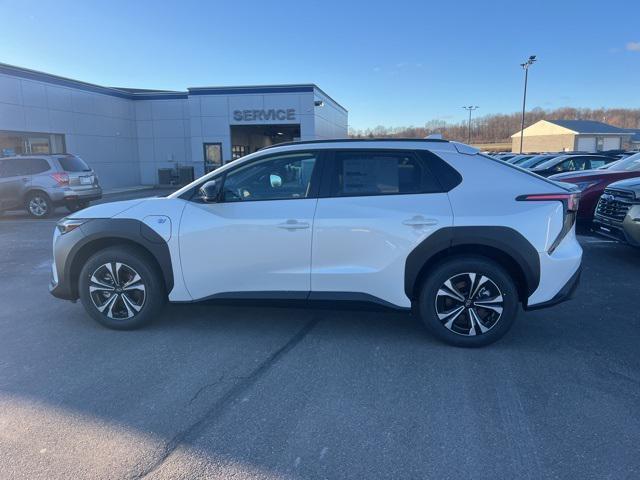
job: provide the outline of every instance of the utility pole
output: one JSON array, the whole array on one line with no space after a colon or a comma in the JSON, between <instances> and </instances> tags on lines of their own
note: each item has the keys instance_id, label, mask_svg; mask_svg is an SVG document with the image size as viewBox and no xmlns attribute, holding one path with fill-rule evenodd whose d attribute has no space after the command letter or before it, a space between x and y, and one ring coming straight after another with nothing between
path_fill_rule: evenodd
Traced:
<instances>
[{"instance_id":1,"label":"utility pole","mask_svg":"<svg viewBox=\"0 0 640 480\"><path fill-rule=\"evenodd\" d=\"M525 119L526 97L527 93L528 71L529 67L536 61L536 57L537 56L533 55L528 58L528 60L520 65L524 70L525 74L524 90L523 101L522 113L521 124L521 129L520 146L519 153L522 154L523 150L523 134Z\"/></svg>"},{"instance_id":2,"label":"utility pole","mask_svg":"<svg viewBox=\"0 0 640 480\"><path fill-rule=\"evenodd\" d=\"M462 108L468 111L469 112L468 125L468 144L471 144L471 116L473 111L479 108L478 106L463 106Z\"/></svg>"}]
</instances>

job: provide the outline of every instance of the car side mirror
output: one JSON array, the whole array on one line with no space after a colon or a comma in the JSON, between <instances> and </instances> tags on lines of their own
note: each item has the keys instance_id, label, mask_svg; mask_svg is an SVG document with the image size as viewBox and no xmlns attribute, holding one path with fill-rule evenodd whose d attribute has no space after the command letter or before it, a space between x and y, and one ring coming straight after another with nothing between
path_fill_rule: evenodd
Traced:
<instances>
[{"instance_id":1,"label":"car side mirror","mask_svg":"<svg viewBox=\"0 0 640 480\"><path fill-rule=\"evenodd\" d=\"M218 200L222 184L222 183L219 179L216 179L205 182L199 189L199 193L201 200L207 203L214 203Z\"/></svg>"},{"instance_id":2,"label":"car side mirror","mask_svg":"<svg viewBox=\"0 0 640 480\"><path fill-rule=\"evenodd\" d=\"M278 175L274 174L270 174L270 184L272 188L278 188L282 186L282 178Z\"/></svg>"}]
</instances>

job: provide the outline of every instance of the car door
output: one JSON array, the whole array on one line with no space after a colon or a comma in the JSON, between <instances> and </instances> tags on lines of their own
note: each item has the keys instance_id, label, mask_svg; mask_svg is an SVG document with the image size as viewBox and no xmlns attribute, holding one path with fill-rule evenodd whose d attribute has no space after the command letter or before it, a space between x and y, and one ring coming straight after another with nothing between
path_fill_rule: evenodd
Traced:
<instances>
[{"instance_id":1,"label":"car door","mask_svg":"<svg viewBox=\"0 0 640 480\"><path fill-rule=\"evenodd\" d=\"M317 202L317 194L322 155L315 151L298 152L267 155L240 165L221 176L222 189L217 203L205 203L197 198L187 204L183 213L180 228L180 242L181 262L185 284L194 300L215 296L279 297L306 298L310 289L311 248L313 218Z\"/></svg>"},{"instance_id":2,"label":"car door","mask_svg":"<svg viewBox=\"0 0 640 480\"><path fill-rule=\"evenodd\" d=\"M28 163L30 159L22 158L0 160L0 208L7 209L19 208L22 204L24 194L28 188L30 183L29 167Z\"/></svg>"},{"instance_id":3,"label":"car door","mask_svg":"<svg viewBox=\"0 0 640 480\"><path fill-rule=\"evenodd\" d=\"M421 242L438 229L452 225L453 219L449 199L434 175L430 162L444 162L428 152L417 153L409 151L369 149L365 150L336 150L327 162L314 222L311 281L311 298L345 298L379 300L403 307L410 307L410 302L404 291L405 260L408 254Z\"/></svg>"}]
</instances>

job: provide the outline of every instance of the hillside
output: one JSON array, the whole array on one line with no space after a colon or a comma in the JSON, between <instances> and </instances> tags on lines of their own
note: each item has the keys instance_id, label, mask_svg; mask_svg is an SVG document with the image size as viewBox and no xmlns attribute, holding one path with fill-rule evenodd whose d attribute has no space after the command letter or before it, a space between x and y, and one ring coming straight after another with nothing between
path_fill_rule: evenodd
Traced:
<instances>
[{"instance_id":1,"label":"hillside","mask_svg":"<svg viewBox=\"0 0 640 480\"><path fill-rule=\"evenodd\" d=\"M544 110L540 108L536 108L528 112L525 117L525 127L543 119L583 119L601 121L622 128L640 128L640 109L608 108L595 109L565 107L553 110ZM468 138L468 122L450 123L436 119L428 122L423 126L393 127L378 126L372 129L350 129L349 134L353 138L364 137L398 137L421 138L434 133L440 133L447 139L466 142ZM521 113L511 113L482 116L472 119L472 143L491 143L510 142L510 136L520 130Z\"/></svg>"}]
</instances>

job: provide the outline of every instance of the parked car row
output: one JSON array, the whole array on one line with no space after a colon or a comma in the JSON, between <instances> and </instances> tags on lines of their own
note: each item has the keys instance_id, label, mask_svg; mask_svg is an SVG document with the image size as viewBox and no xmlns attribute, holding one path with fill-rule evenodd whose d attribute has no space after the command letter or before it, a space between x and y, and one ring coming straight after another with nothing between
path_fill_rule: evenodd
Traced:
<instances>
[{"instance_id":1,"label":"parked car row","mask_svg":"<svg viewBox=\"0 0 640 480\"><path fill-rule=\"evenodd\" d=\"M559 153L516 155L496 155L497 158L555 181L573 184L581 193L579 208L577 214L578 223L591 226L596 232L636 246L640 246L640 153L617 151L612 151L599 154L571 153Z\"/></svg>"},{"instance_id":2,"label":"parked car row","mask_svg":"<svg viewBox=\"0 0 640 480\"><path fill-rule=\"evenodd\" d=\"M40 155L18 156L0 158L0 214L5 211L23 208L34 218L47 218L57 206L64 206L71 212L86 208L90 202L102 198L102 190L95 172L79 157L71 154L62 154L58 155Z\"/></svg>"}]
</instances>

